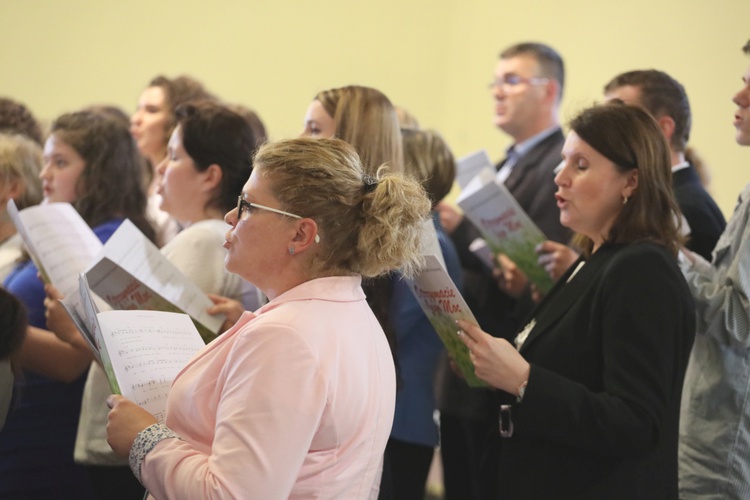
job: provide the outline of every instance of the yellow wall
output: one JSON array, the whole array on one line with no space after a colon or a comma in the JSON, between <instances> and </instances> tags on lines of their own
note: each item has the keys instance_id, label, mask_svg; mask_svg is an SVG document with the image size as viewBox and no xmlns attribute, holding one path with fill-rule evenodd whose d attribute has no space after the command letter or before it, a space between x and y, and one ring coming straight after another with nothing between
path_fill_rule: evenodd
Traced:
<instances>
[{"instance_id":1,"label":"yellow wall","mask_svg":"<svg viewBox=\"0 0 750 500\"><path fill-rule=\"evenodd\" d=\"M494 158L501 158L508 139L491 125L492 104L487 88L499 49L521 40L539 40L556 47L566 60L568 75L562 118L567 120L573 113L599 99L602 86L612 75L625 70L651 67L666 70L685 85L693 106L694 123L692 144L702 153L713 171L712 191L724 212L730 214L740 188L750 179L750 150L735 145L732 123L734 106L730 101L749 62L739 49L749 38L750 0L598 0L488 1L346 0L206 1L0 0L0 93L25 102L40 118L49 121L60 113L93 103L114 103L131 111L143 86L156 74L192 74L226 100L245 103L258 110L274 139L298 134L309 99L319 90L354 83L377 87L418 117L422 125L440 130L458 156L485 146Z\"/></svg>"}]
</instances>

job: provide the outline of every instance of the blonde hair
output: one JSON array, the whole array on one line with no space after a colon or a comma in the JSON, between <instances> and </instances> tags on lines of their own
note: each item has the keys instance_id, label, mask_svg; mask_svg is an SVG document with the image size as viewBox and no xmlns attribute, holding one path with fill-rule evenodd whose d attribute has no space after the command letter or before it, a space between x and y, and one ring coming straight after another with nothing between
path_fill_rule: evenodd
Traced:
<instances>
[{"instance_id":1,"label":"blonde hair","mask_svg":"<svg viewBox=\"0 0 750 500\"><path fill-rule=\"evenodd\" d=\"M415 116L406 109L399 106L395 106L395 109L397 116L401 129L420 129L419 123Z\"/></svg>"},{"instance_id":2,"label":"blonde hair","mask_svg":"<svg viewBox=\"0 0 750 500\"><path fill-rule=\"evenodd\" d=\"M299 138L279 141L261 146L253 162L256 174L270 180L270 190L284 210L315 220L320 234L320 250L310 263L314 276L359 274L365 277L376 277L397 269L407 276L411 276L421 267L423 260L420 251L420 233L423 222L429 217L430 203L421 186L415 181L380 167L373 179L365 174L359 157L353 147L343 140Z\"/></svg>"},{"instance_id":3,"label":"blonde hair","mask_svg":"<svg viewBox=\"0 0 750 500\"><path fill-rule=\"evenodd\" d=\"M358 86L349 86L319 92L315 97L333 119L336 127L336 137L352 145L358 153L365 171L368 175L374 175L382 164L386 164L392 172L403 172L403 150L399 122L393 105L385 95L376 89Z\"/></svg>"},{"instance_id":4,"label":"blonde hair","mask_svg":"<svg viewBox=\"0 0 750 500\"><path fill-rule=\"evenodd\" d=\"M456 174L456 165L454 157L446 142L436 131L427 130L402 129L402 134L404 146L405 172L421 183L433 205L443 199L451 190Z\"/></svg>"},{"instance_id":5,"label":"blonde hair","mask_svg":"<svg viewBox=\"0 0 750 500\"><path fill-rule=\"evenodd\" d=\"M0 183L5 186L14 181L21 182L23 188L20 195L14 200L19 210L40 203L42 196L42 190L39 176L42 166L42 149L35 141L20 134L0 134Z\"/></svg>"}]
</instances>

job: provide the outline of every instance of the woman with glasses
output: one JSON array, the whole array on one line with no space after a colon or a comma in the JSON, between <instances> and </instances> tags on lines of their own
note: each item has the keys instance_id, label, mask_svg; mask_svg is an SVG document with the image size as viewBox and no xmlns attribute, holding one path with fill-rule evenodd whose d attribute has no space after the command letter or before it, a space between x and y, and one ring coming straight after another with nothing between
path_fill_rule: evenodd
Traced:
<instances>
[{"instance_id":1,"label":"woman with glasses","mask_svg":"<svg viewBox=\"0 0 750 500\"><path fill-rule=\"evenodd\" d=\"M504 339L491 337L474 325L459 321L460 336L470 350L477 376L502 391L500 464L497 489L509 498L644 499L676 499L678 426L682 386L695 331L695 315L691 295L677 265L680 214L671 191L671 164L668 146L656 121L644 110L617 102L586 109L571 122L571 129L562 151L563 163L555 178L561 223L581 235L584 255L568 269L529 317L512 344Z\"/></svg>"},{"instance_id":2,"label":"woman with glasses","mask_svg":"<svg viewBox=\"0 0 750 500\"><path fill-rule=\"evenodd\" d=\"M64 342L46 329L44 287L34 264L29 259L17 266L4 282L4 287L22 301L28 310L30 326L20 352L19 361L24 375L16 379L13 402L5 426L0 433L0 498L96 498L85 469L74 463L74 451L86 371L91 363L91 352L83 341L77 344ZM153 239L153 230L145 217L146 199L142 179L141 158L125 124L104 114L93 111L83 111L61 115L54 122L44 148L44 165L40 174L45 202L70 202L102 241L106 241L126 217ZM95 481L100 479L126 492L132 485L137 493L139 485L128 478L126 468L114 466L105 470L88 470Z\"/></svg>"},{"instance_id":3,"label":"woman with glasses","mask_svg":"<svg viewBox=\"0 0 750 500\"><path fill-rule=\"evenodd\" d=\"M164 425L141 408L119 396L110 396L109 441L115 451L130 458L131 468L155 498L374 498L377 494L384 451L393 417L396 382L392 358L383 332L366 301L360 281L400 268L410 275L420 263L419 229L429 215L430 203L418 183L381 170L377 178L367 176L354 149L341 140L299 138L263 145L255 156L253 172L243 189L238 207L227 213L226 268L256 285L271 301L254 313L246 312L235 325L197 355L175 380L169 397Z\"/></svg>"}]
</instances>

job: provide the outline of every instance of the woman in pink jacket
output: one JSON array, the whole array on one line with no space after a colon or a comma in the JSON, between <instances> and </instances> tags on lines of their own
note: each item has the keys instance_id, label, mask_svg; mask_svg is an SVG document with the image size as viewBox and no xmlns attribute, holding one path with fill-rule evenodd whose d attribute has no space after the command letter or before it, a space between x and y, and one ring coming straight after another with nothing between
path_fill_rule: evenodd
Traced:
<instances>
[{"instance_id":1,"label":"woman in pink jacket","mask_svg":"<svg viewBox=\"0 0 750 500\"><path fill-rule=\"evenodd\" d=\"M376 498L385 448L393 418L396 385L392 357L382 329L367 304L361 286L362 277L374 277L399 268L408 276L419 266L419 227L429 215L430 203L417 183L395 174L367 177L354 148L340 140L299 138L265 145L257 152L252 175L244 187L236 208L227 214L226 268L251 282L266 294L271 301L255 313L246 312L231 329L201 351L175 379L169 398L165 424L157 424L154 417L121 396L110 396L109 441L115 451L130 458L131 468L155 498L263 498Z\"/></svg>"}]
</instances>

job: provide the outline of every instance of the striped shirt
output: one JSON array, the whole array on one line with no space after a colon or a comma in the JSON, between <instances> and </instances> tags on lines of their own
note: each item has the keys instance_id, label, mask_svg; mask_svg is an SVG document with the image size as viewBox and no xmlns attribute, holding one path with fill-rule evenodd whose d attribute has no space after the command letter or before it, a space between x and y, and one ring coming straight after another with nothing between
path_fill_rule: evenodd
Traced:
<instances>
[{"instance_id":1,"label":"striped shirt","mask_svg":"<svg viewBox=\"0 0 750 500\"><path fill-rule=\"evenodd\" d=\"M694 264L682 259L680 265L693 295L696 308L697 333L684 383L680 428L679 466L681 499L750 499L750 304L748 297L750 290L750 183L740 193L740 199L732 217L714 249L712 264L697 256Z\"/></svg>"}]
</instances>

